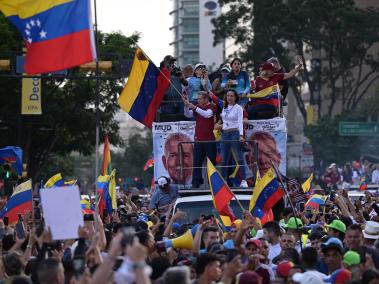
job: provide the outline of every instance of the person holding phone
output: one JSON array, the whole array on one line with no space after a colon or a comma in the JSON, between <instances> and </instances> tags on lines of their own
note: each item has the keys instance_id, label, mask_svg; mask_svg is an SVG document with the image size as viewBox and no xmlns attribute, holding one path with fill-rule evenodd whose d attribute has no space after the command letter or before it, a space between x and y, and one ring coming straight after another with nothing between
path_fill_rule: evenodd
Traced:
<instances>
[{"instance_id":1,"label":"person holding phone","mask_svg":"<svg viewBox=\"0 0 379 284\"><path fill-rule=\"evenodd\" d=\"M187 78L188 86L186 91L188 95L188 98L191 103L196 104L199 92L204 91L209 92L212 88L211 84L208 77L208 72L205 65L201 63L199 63L195 65L194 72L193 76Z\"/></svg>"}]
</instances>

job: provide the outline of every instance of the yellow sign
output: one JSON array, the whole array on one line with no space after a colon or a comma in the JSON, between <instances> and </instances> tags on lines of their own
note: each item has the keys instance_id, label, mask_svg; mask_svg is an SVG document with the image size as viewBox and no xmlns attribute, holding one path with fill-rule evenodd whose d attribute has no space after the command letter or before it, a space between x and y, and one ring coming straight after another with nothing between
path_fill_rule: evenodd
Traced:
<instances>
[{"instance_id":1,"label":"yellow sign","mask_svg":"<svg viewBox=\"0 0 379 284\"><path fill-rule=\"evenodd\" d=\"M22 81L22 99L21 114L24 115L41 115L42 113L41 102L41 79L39 78L23 78Z\"/></svg>"}]
</instances>

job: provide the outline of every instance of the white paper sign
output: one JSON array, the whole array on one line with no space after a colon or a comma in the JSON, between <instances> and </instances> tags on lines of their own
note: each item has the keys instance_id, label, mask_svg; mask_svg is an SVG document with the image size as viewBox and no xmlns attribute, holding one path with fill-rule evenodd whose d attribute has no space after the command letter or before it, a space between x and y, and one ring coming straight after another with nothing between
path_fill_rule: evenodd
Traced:
<instances>
[{"instance_id":1,"label":"white paper sign","mask_svg":"<svg viewBox=\"0 0 379 284\"><path fill-rule=\"evenodd\" d=\"M42 203L43 213L45 221L45 228L50 227L52 232L52 236L54 240L61 240L78 238L78 227L83 225L83 216L81 208L79 190L77 186L69 186L65 187L57 187L40 190L40 194Z\"/></svg>"}]
</instances>

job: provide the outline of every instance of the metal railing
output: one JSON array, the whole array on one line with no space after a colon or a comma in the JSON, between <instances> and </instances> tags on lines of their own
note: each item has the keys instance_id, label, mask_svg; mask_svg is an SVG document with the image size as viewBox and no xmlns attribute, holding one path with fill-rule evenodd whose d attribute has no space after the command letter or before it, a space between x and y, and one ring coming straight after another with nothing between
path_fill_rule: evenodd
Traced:
<instances>
[{"instance_id":1,"label":"metal railing","mask_svg":"<svg viewBox=\"0 0 379 284\"><path fill-rule=\"evenodd\" d=\"M229 140L223 141L209 140L207 141L187 141L179 142L177 146L177 152L179 156L179 163L176 169L179 179L183 183L179 184L179 188L186 188L184 173L185 170L190 169L201 168L202 170L208 168L205 166L197 167L191 166L193 167L185 167L183 160L183 145L189 144L193 144L193 146L196 144L202 144L209 143L213 144L224 143L233 143L237 142L244 143L250 148L248 149L252 148L254 159L251 163L238 164L240 168L245 169L245 167L251 167L253 173L256 173L258 169L258 162L259 156L258 143L255 141L248 141L242 142L239 140ZM235 168L237 165L217 165L217 168ZM207 179L204 179L204 184L207 184ZM229 161L232 156L230 153ZM252 147L250 146L252 143ZM194 151L193 154L194 156ZM193 160L193 155L192 158Z\"/></svg>"}]
</instances>

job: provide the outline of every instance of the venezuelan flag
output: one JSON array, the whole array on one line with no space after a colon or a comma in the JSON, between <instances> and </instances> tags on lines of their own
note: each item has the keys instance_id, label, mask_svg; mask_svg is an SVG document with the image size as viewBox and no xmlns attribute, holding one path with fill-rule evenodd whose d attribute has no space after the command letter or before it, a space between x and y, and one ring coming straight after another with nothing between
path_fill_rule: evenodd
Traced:
<instances>
[{"instance_id":1,"label":"venezuelan flag","mask_svg":"<svg viewBox=\"0 0 379 284\"><path fill-rule=\"evenodd\" d=\"M157 110L170 83L170 72L165 68L160 70L148 59L140 48L137 48L132 67L128 80L118 100L120 107L133 118L150 128L152 127L152 123L155 117Z\"/></svg>"},{"instance_id":2,"label":"venezuelan flag","mask_svg":"<svg viewBox=\"0 0 379 284\"><path fill-rule=\"evenodd\" d=\"M13 146L8 146L0 149L0 165L7 164L8 164L16 170L17 174L21 176L22 174L23 169L22 160L23 152L21 148Z\"/></svg>"},{"instance_id":3,"label":"venezuelan flag","mask_svg":"<svg viewBox=\"0 0 379 284\"><path fill-rule=\"evenodd\" d=\"M310 176L302 185L303 192L305 193L309 191L311 187L311 183L313 179L313 172Z\"/></svg>"},{"instance_id":4,"label":"venezuelan flag","mask_svg":"<svg viewBox=\"0 0 379 284\"><path fill-rule=\"evenodd\" d=\"M262 106L266 105L275 107L279 107L280 91L280 89L278 85L274 85L266 88L258 92L253 94L248 95L246 96L250 98L250 102L249 105L259 107L257 106Z\"/></svg>"},{"instance_id":5,"label":"venezuelan flag","mask_svg":"<svg viewBox=\"0 0 379 284\"><path fill-rule=\"evenodd\" d=\"M89 200L85 199L81 199L80 204L81 204L82 212L85 214L92 214L94 213L94 209L92 204L91 204Z\"/></svg>"},{"instance_id":6,"label":"venezuelan flag","mask_svg":"<svg viewBox=\"0 0 379 284\"><path fill-rule=\"evenodd\" d=\"M102 175L109 175L112 170L111 161L110 146L108 136L109 135L105 135L104 144L103 156L102 169Z\"/></svg>"},{"instance_id":7,"label":"venezuelan flag","mask_svg":"<svg viewBox=\"0 0 379 284\"><path fill-rule=\"evenodd\" d=\"M153 153L148 160L146 162L144 166L144 171L145 171L150 168L154 166L154 162Z\"/></svg>"},{"instance_id":8,"label":"venezuelan flag","mask_svg":"<svg viewBox=\"0 0 379 284\"><path fill-rule=\"evenodd\" d=\"M109 175L105 175L103 176L99 176L97 182L97 187L99 195L99 202L98 204L99 212L102 216L105 209L108 213L112 213L112 201L109 192L110 177Z\"/></svg>"},{"instance_id":9,"label":"venezuelan flag","mask_svg":"<svg viewBox=\"0 0 379 284\"><path fill-rule=\"evenodd\" d=\"M262 178L258 178L250 201L249 207L249 211L253 214L252 215L261 219L267 214L268 214L270 209L282 198L284 194L283 190L280 186L275 176L273 169L271 167L265 174Z\"/></svg>"},{"instance_id":10,"label":"venezuelan flag","mask_svg":"<svg viewBox=\"0 0 379 284\"><path fill-rule=\"evenodd\" d=\"M229 204L231 200L234 196L230 189L212 163L208 158L207 160L207 169L208 179L213 200L214 206L217 210L223 223L226 227L230 227L232 223L237 219L232 212Z\"/></svg>"},{"instance_id":11,"label":"venezuelan flag","mask_svg":"<svg viewBox=\"0 0 379 284\"><path fill-rule=\"evenodd\" d=\"M359 186L359 190L362 191L366 190L368 185L366 180L366 176L363 176L360 180Z\"/></svg>"},{"instance_id":12,"label":"venezuelan flag","mask_svg":"<svg viewBox=\"0 0 379 284\"><path fill-rule=\"evenodd\" d=\"M110 211L117 209L116 189L116 169L113 169L110 175L109 182L109 195L111 202L111 208L109 208L109 212Z\"/></svg>"},{"instance_id":13,"label":"venezuelan flag","mask_svg":"<svg viewBox=\"0 0 379 284\"><path fill-rule=\"evenodd\" d=\"M58 173L56 174L50 178L49 179L45 184L44 187L45 188L57 187L64 186L64 181L62 177L61 173Z\"/></svg>"},{"instance_id":14,"label":"venezuelan flag","mask_svg":"<svg viewBox=\"0 0 379 284\"><path fill-rule=\"evenodd\" d=\"M18 219L18 214L24 215L28 212L32 211L32 184L31 179L21 184L16 187L12 195L6 204L0 212L0 218L8 217L9 224L13 224L17 223Z\"/></svg>"},{"instance_id":15,"label":"venezuelan flag","mask_svg":"<svg viewBox=\"0 0 379 284\"><path fill-rule=\"evenodd\" d=\"M13 25L18 29L25 41L27 48L27 53L24 67L26 72L30 74L48 73L73 67L94 60L96 56L91 15L91 7L90 0L0 0L0 9Z\"/></svg>"},{"instance_id":16,"label":"venezuelan flag","mask_svg":"<svg viewBox=\"0 0 379 284\"><path fill-rule=\"evenodd\" d=\"M324 205L327 198L327 196L319 195L320 194L315 194L311 196L305 205L305 207L309 207L315 209L315 210L319 210L320 208L320 206Z\"/></svg>"},{"instance_id":17,"label":"venezuelan flag","mask_svg":"<svg viewBox=\"0 0 379 284\"><path fill-rule=\"evenodd\" d=\"M217 106L222 109L223 107L223 101L221 99L211 92L209 92L209 95L211 99L216 105Z\"/></svg>"}]
</instances>

